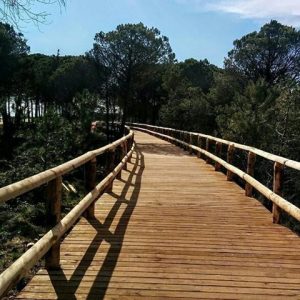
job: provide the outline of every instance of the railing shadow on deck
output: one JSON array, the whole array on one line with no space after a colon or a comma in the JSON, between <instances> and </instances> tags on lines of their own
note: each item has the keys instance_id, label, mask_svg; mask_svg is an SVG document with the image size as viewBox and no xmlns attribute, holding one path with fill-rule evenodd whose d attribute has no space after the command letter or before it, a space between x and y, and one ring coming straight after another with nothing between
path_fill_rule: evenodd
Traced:
<instances>
[{"instance_id":1,"label":"railing shadow on deck","mask_svg":"<svg viewBox=\"0 0 300 300\"><path fill-rule=\"evenodd\" d=\"M121 171L124 172L129 172L127 181L121 180L125 185L119 195L113 192L108 193L117 200L102 224L97 218L87 220L97 232L87 249L80 262L68 280L62 269L52 271L48 271L49 276L55 291L57 295L57 299L76 299L76 291L81 283L91 263L99 250L101 244L105 241L111 245L94 280L86 296L86 299L103 299L115 268L120 254L126 230L131 216L138 200L138 196L141 188L142 176L144 169L144 156L138 148L135 149L136 158L132 158L133 167L131 171ZM115 228L114 233L110 233L109 230L122 205L127 205L119 219L119 221ZM126 201L126 195L131 186L133 190L130 194L130 198ZM59 281L56 280L60 277ZM135 182L133 185L133 179Z\"/></svg>"}]
</instances>

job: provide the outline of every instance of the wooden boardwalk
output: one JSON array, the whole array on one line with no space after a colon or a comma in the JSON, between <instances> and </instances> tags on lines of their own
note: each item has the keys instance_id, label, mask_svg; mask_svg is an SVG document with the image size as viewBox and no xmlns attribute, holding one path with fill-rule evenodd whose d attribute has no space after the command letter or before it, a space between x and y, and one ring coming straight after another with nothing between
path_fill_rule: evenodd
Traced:
<instances>
[{"instance_id":1,"label":"wooden boardwalk","mask_svg":"<svg viewBox=\"0 0 300 300\"><path fill-rule=\"evenodd\" d=\"M226 181L226 176L217 172L203 161L166 142L144 133L136 132L137 148L127 171L122 171L122 180L115 180L112 192L103 196L96 204L96 219L90 220L82 218L65 239L61 246L61 270L48 272L42 268L19 295L18 299L136 299L144 298L165 299L184 298L205 299L300 299L300 242L298 237L289 230L281 226L272 224L272 215L255 199L245 197L242 189L234 183Z\"/></svg>"}]
</instances>

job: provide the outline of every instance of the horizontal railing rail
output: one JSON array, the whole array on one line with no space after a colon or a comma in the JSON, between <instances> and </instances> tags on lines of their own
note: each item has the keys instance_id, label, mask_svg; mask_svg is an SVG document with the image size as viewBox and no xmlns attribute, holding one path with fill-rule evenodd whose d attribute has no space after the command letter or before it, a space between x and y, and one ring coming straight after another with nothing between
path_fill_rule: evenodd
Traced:
<instances>
[{"instance_id":1,"label":"horizontal railing rail","mask_svg":"<svg viewBox=\"0 0 300 300\"><path fill-rule=\"evenodd\" d=\"M134 136L133 132L127 128L128 134L114 142L101 148L86 153L81 156L63 164L2 188L0 190L0 204L21 195L47 183L46 189L47 207L47 215L48 223L52 228L28 250L0 275L0 297L4 295L10 289L21 279L25 276L28 272L39 260L45 256L45 265L47 269L57 269L60 265L60 240L65 233L70 229L83 214L88 218L93 218L95 201L106 191L111 191L114 178L120 178L122 169L126 169L135 147ZM61 219L61 202L62 176L83 165L85 168L85 185L88 193L65 217ZM106 176L100 183L96 184L96 158L100 155L108 152L108 159L106 163ZM120 161L115 162L115 151L120 146L121 154Z\"/></svg>"},{"instance_id":2,"label":"horizontal railing rail","mask_svg":"<svg viewBox=\"0 0 300 300\"><path fill-rule=\"evenodd\" d=\"M245 195L251 197L253 194L253 188L255 189L272 202L273 223L280 223L281 209L300 222L300 209L282 197L283 175L283 171L284 167L289 167L296 170L300 170L300 163L296 161L292 160L266 152L256 148L247 146L211 136L198 133L183 131L170 128L160 127L151 125L136 123L127 123L131 128L136 130L140 130L166 140L174 144L192 152L196 152L202 158L202 154L208 163L212 159L215 164L215 170L220 171L222 165L227 171L227 180L233 180L233 173L245 181ZM271 190L253 177L256 154L274 162L273 181L273 190ZM233 165L233 155L235 149L240 149L248 152L247 165L247 172L243 171ZM222 145L227 145L227 161L220 158L222 149ZM215 142L215 154L211 153L210 150L212 141ZM192 143L197 136L197 146ZM204 144L201 139L205 139Z\"/></svg>"},{"instance_id":3,"label":"horizontal railing rail","mask_svg":"<svg viewBox=\"0 0 300 300\"><path fill-rule=\"evenodd\" d=\"M211 141L218 142L225 145L234 147L235 149L239 149L247 151L250 151L255 154L264 158L281 164L285 166L296 170L300 170L300 162L296 161L264 151L260 149L253 147L237 143L223 139L219 138L213 136L200 133L184 131L171 128L161 127L146 124L134 123L127 123L137 127L142 127L151 130L170 135L174 134L174 133L179 135L175 136L178 138L187 137L191 140L191 136L205 139L209 139Z\"/></svg>"}]
</instances>

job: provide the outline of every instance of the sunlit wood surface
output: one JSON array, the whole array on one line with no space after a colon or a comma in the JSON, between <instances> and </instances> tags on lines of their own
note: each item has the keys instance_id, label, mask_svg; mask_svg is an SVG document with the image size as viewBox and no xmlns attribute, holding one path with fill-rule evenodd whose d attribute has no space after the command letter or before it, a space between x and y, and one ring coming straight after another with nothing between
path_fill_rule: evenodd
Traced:
<instances>
[{"instance_id":1,"label":"sunlit wood surface","mask_svg":"<svg viewBox=\"0 0 300 300\"><path fill-rule=\"evenodd\" d=\"M300 242L298 237L289 230L279 225L272 224L272 216L256 199L244 197L244 191L234 183L226 181L226 176L214 170L213 166L164 141L143 133L136 132L137 148L127 171L122 171L122 179L115 181L112 193L106 194L96 203L96 219L90 220L82 218L65 239L61 247L61 270L48 272L42 268L19 295L18 299L138 299L172 299L176 298L213 299L284 299L291 298L300 299Z\"/></svg>"}]
</instances>

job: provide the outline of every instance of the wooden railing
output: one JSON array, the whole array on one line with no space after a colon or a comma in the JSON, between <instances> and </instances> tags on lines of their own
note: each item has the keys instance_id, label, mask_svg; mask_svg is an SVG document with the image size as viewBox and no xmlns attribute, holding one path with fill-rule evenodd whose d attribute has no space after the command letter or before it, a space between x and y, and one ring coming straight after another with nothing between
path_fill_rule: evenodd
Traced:
<instances>
[{"instance_id":1,"label":"wooden railing","mask_svg":"<svg viewBox=\"0 0 300 300\"><path fill-rule=\"evenodd\" d=\"M3 203L45 184L46 184L47 214L48 225L54 226L26 252L0 275L0 298L22 278L26 275L29 270L42 258L45 256L45 267L52 270L60 267L60 239L75 223L83 214L88 218L94 217L94 205L96 200L106 191L110 191L115 178L120 176L122 169L126 169L127 163L130 159L135 146L134 141L134 133L127 128L127 135L112 143L101 148L88 152L83 155L63 164L2 188L0 190L0 203ZM85 166L85 184L88 194L61 220L61 204L62 176L81 166ZM106 176L100 183L96 184L96 158L104 153L108 153L108 160L106 163ZM118 162L116 162L115 153L117 149L122 151Z\"/></svg>"},{"instance_id":2,"label":"wooden railing","mask_svg":"<svg viewBox=\"0 0 300 300\"><path fill-rule=\"evenodd\" d=\"M235 174L245 181L245 195L251 197L253 192L253 188L255 189L272 202L273 223L279 223L280 219L281 209L300 222L300 209L282 197L283 175L284 168L288 167L296 170L300 170L300 162L292 160L266 152L256 148L236 143L208 135L192 132L183 131L170 128L160 127L145 124L133 123L127 124L133 129L140 130L166 140L189 151L197 153L199 157L204 158L207 162L214 161L216 171L220 171L222 165L227 171L227 180L231 181L233 178L233 174ZM253 177L256 155L264 158L274 163L273 180L273 190L271 190ZM246 173L233 165L233 158L235 149L245 150L248 154L247 165ZM223 160L220 156L224 145L227 146L227 161ZM213 143L215 143L215 154L209 152Z\"/></svg>"}]
</instances>

